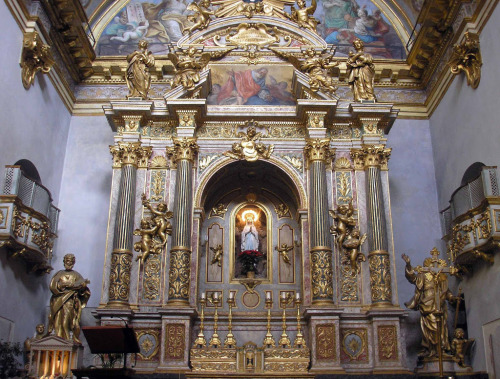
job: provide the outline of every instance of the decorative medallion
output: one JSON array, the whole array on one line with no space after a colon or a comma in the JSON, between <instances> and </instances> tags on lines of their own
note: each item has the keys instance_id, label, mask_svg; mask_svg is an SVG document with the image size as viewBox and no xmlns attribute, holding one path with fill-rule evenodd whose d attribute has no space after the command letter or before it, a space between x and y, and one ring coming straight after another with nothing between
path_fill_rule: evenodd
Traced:
<instances>
[{"instance_id":1,"label":"decorative medallion","mask_svg":"<svg viewBox=\"0 0 500 379\"><path fill-rule=\"evenodd\" d=\"M341 362L358 361L368 361L367 342L367 330L359 328L360 329L347 329L341 330L342 338Z\"/></svg>"},{"instance_id":2,"label":"decorative medallion","mask_svg":"<svg viewBox=\"0 0 500 379\"><path fill-rule=\"evenodd\" d=\"M252 309L257 307L260 303L260 295L255 291L251 292L247 291L245 291L242 296L242 302L245 307L248 308Z\"/></svg>"},{"instance_id":3,"label":"decorative medallion","mask_svg":"<svg viewBox=\"0 0 500 379\"><path fill-rule=\"evenodd\" d=\"M155 329L151 329L145 330L135 329L136 337L139 345L140 351L138 355L141 360L158 360L159 345L159 339L160 331Z\"/></svg>"}]
</instances>

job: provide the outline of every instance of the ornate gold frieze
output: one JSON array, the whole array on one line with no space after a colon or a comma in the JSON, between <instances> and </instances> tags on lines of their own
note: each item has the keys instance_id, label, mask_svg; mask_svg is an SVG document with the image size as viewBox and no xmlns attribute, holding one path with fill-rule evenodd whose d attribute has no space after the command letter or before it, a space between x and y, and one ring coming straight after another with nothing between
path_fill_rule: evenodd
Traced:
<instances>
[{"instance_id":1,"label":"ornate gold frieze","mask_svg":"<svg viewBox=\"0 0 500 379\"><path fill-rule=\"evenodd\" d=\"M165 339L164 352L165 350L164 359L165 361L172 360L184 360L185 348L185 330L186 326L183 324L168 324L168 322L165 326Z\"/></svg>"},{"instance_id":2,"label":"ornate gold frieze","mask_svg":"<svg viewBox=\"0 0 500 379\"><path fill-rule=\"evenodd\" d=\"M377 251L373 251L369 253L368 257L370 276L371 299L374 304L392 304L392 293L391 282L390 265L389 252L379 250Z\"/></svg>"},{"instance_id":3,"label":"ornate gold frieze","mask_svg":"<svg viewBox=\"0 0 500 379\"><path fill-rule=\"evenodd\" d=\"M185 248L179 247L173 247L170 252L170 261L169 284L168 297L169 295L169 303L173 303L177 302L184 303L189 300L190 269L191 251Z\"/></svg>"},{"instance_id":4,"label":"ornate gold frieze","mask_svg":"<svg viewBox=\"0 0 500 379\"><path fill-rule=\"evenodd\" d=\"M290 5L294 3L294 1L286 0L264 0L257 2L245 2L242 0L216 0L211 3L216 6L220 5L216 12L216 17L220 18L225 17L243 15L251 19L255 15L263 15L277 17L282 19L286 19L286 14L284 10L285 5Z\"/></svg>"},{"instance_id":5,"label":"ornate gold frieze","mask_svg":"<svg viewBox=\"0 0 500 379\"><path fill-rule=\"evenodd\" d=\"M336 345L335 324L318 324L315 329L316 335L316 360L336 360Z\"/></svg>"},{"instance_id":6,"label":"ornate gold frieze","mask_svg":"<svg viewBox=\"0 0 500 379\"><path fill-rule=\"evenodd\" d=\"M240 160L244 159L249 162L257 161L260 158L265 159L269 159L274 149L274 145L267 145L267 146L260 142L260 138L262 137L262 133L256 131L256 127L258 123L252 120L247 123L248 127L246 133L242 132L237 133L241 140L241 142L232 144L232 150L224 153L224 155L234 159Z\"/></svg>"},{"instance_id":7,"label":"ornate gold frieze","mask_svg":"<svg viewBox=\"0 0 500 379\"><path fill-rule=\"evenodd\" d=\"M170 148L167 148L167 155L173 157L174 162L178 162L180 160L187 160L193 163L195 159L195 155L198 151L199 147L197 144L197 138L193 137L172 137L173 144L174 146Z\"/></svg>"},{"instance_id":8,"label":"ornate gold frieze","mask_svg":"<svg viewBox=\"0 0 500 379\"><path fill-rule=\"evenodd\" d=\"M309 85L310 89L313 93L321 91L331 96L334 96L337 89L332 78L331 69L338 65L338 61L333 60L334 47L329 50L325 49L316 50L315 47L305 46L301 48L301 53L293 53L283 50L282 48L270 47L268 48L281 57L288 60L296 69L306 74L309 79Z\"/></svg>"},{"instance_id":9,"label":"ornate gold frieze","mask_svg":"<svg viewBox=\"0 0 500 379\"><path fill-rule=\"evenodd\" d=\"M392 149L386 147L382 145L363 145L361 149L355 148L351 149L351 158L353 159L354 163L355 170L363 170L368 167L372 166L379 167L384 170L387 170L387 165Z\"/></svg>"},{"instance_id":10,"label":"ornate gold frieze","mask_svg":"<svg viewBox=\"0 0 500 379\"><path fill-rule=\"evenodd\" d=\"M132 254L130 251L122 250L124 251L117 250L113 251L111 256L109 284L109 302L115 304L128 304L128 299L130 291L130 276L132 261Z\"/></svg>"},{"instance_id":11,"label":"ornate gold frieze","mask_svg":"<svg viewBox=\"0 0 500 379\"><path fill-rule=\"evenodd\" d=\"M37 31L24 33L23 40L23 46L21 54L21 72L23 85L25 89L29 89L34 82L36 73L41 70L44 73L48 73L51 69L55 62L52 55L49 45L44 45Z\"/></svg>"},{"instance_id":12,"label":"ornate gold frieze","mask_svg":"<svg viewBox=\"0 0 500 379\"><path fill-rule=\"evenodd\" d=\"M306 145L304 149L305 155L309 162L316 161L322 161L326 163L331 161L335 153L335 149L330 149L330 139L317 139L308 138L306 141Z\"/></svg>"},{"instance_id":13,"label":"ornate gold frieze","mask_svg":"<svg viewBox=\"0 0 500 379\"><path fill-rule=\"evenodd\" d=\"M377 329L378 339L378 353L380 361L398 361L398 356L397 331L395 325L379 325Z\"/></svg>"},{"instance_id":14,"label":"ornate gold frieze","mask_svg":"<svg viewBox=\"0 0 500 379\"><path fill-rule=\"evenodd\" d=\"M356 271L353 271L349 263L344 261L345 262L340 262L340 273L341 271L340 280L340 300L344 302L359 302L358 286L359 278Z\"/></svg>"},{"instance_id":15,"label":"ornate gold frieze","mask_svg":"<svg viewBox=\"0 0 500 379\"><path fill-rule=\"evenodd\" d=\"M152 153L152 146L141 146L141 142L134 142L128 143L122 142L118 142L117 145L110 145L110 152L113 157L113 168L119 168L125 165L132 165L141 168L146 168L148 163L149 158Z\"/></svg>"},{"instance_id":16,"label":"ornate gold frieze","mask_svg":"<svg viewBox=\"0 0 500 379\"><path fill-rule=\"evenodd\" d=\"M282 158L292 165L295 169L301 173L302 173L303 164L303 160L302 156L285 155L281 155Z\"/></svg>"},{"instance_id":17,"label":"ornate gold frieze","mask_svg":"<svg viewBox=\"0 0 500 379\"><path fill-rule=\"evenodd\" d=\"M333 297L333 279L332 256L332 251L328 248L315 248L311 250L311 266L313 303L331 302Z\"/></svg>"},{"instance_id":18,"label":"ornate gold frieze","mask_svg":"<svg viewBox=\"0 0 500 379\"><path fill-rule=\"evenodd\" d=\"M452 74L457 75L463 71L467 78L467 84L476 90L480 82L482 61L479 42L479 35L471 32L466 32L464 36L464 41L460 44L453 47L452 55L448 62Z\"/></svg>"}]
</instances>

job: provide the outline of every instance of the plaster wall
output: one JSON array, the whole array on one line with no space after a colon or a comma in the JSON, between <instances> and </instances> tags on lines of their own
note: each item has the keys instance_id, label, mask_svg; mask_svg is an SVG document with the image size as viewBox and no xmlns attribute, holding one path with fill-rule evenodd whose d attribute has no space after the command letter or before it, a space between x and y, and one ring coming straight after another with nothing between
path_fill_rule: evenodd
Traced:
<instances>
[{"instance_id":1,"label":"plaster wall","mask_svg":"<svg viewBox=\"0 0 500 379\"><path fill-rule=\"evenodd\" d=\"M500 133L498 111L498 87L500 83L496 61L500 47L500 8L496 7L480 36L482 58L484 63L481 70L481 81L476 91L468 86L464 75L456 76L442 101L430 120L434 159L436 168L436 179L440 209L445 208L454 190L460 185L461 179L466 169L475 162L481 162L487 165L500 165L500 155L498 144ZM486 370L486 360L482 328L487 323L500 318L500 306L498 289L500 285L498 255L493 266L482 265L474 267L473 275L465 279L460 284L465 293L469 337L476 338L476 346L473 361L473 369L478 370Z\"/></svg>"},{"instance_id":2,"label":"plaster wall","mask_svg":"<svg viewBox=\"0 0 500 379\"><path fill-rule=\"evenodd\" d=\"M37 73L34 85L28 91L24 89L21 79L20 57L23 38L22 32L14 20L4 1L0 5L0 17L2 21L2 52L0 56L0 82L2 86L0 93L1 114L0 119L0 181L3 186L5 165L10 165L21 159L27 159L34 163L37 168L43 183L51 192L55 205L59 205L59 194L70 115L48 77ZM48 276L39 276L28 274L22 262L8 258L5 250L0 248L0 326L0 339L19 341L33 335L35 324L46 321L46 307L49 297L47 282Z\"/></svg>"},{"instance_id":3,"label":"plaster wall","mask_svg":"<svg viewBox=\"0 0 500 379\"><path fill-rule=\"evenodd\" d=\"M88 305L95 308L99 303L103 273L112 173L112 159L108 146L113 144L113 133L105 117L101 116L80 117L76 116L71 119L60 199L61 215L59 223L59 236L58 247L52 262L54 269L58 270L63 268L62 257L69 252L75 254L76 260L75 269L91 282L89 286L92 293Z\"/></svg>"},{"instance_id":4,"label":"plaster wall","mask_svg":"<svg viewBox=\"0 0 500 379\"><path fill-rule=\"evenodd\" d=\"M395 254L395 259L399 305L405 310L404 302L410 301L414 293L414 286L406 280L404 273L405 263L401 257L403 253L408 255L414 265L421 264L434 246L441 248L441 233L437 202L434 165L432 155L431 135L428 120L409 120L397 119L388 136L387 146L393 148L389 162L389 178ZM419 320L419 313L408 309L408 316L403 323L403 332L406 338L407 354L407 365L411 370L416 366L416 355L420 346L421 336Z\"/></svg>"}]
</instances>

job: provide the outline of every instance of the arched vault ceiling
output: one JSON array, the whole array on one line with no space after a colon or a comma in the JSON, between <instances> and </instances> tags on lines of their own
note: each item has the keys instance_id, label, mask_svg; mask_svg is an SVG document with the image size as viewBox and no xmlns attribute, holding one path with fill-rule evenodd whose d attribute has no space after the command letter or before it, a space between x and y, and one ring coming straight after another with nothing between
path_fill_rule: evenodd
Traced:
<instances>
[{"instance_id":1,"label":"arched vault ceiling","mask_svg":"<svg viewBox=\"0 0 500 379\"><path fill-rule=\"evenodd\" d=\"M337 45L337 56L344 56L351 46L352 40L357 37L363 39L366 46L370 46L372 55L377 58L404 59L407 55L406 44L420 9L421 0L317 0L318 5L314 15L320 22L317 33L329 43ZM182 29L188 25L187 15L193 12L186 10L186 5L193 0L81 0L89 18L93 34L97 42L96 49L97 56L107 56L126 55L135 49L139 38L148 38L151 48L156 54L165 54L165 43L177 41L182 35ZM285 11L289 12L289 5L285 5Z\"/></svg>"}]
</instances>

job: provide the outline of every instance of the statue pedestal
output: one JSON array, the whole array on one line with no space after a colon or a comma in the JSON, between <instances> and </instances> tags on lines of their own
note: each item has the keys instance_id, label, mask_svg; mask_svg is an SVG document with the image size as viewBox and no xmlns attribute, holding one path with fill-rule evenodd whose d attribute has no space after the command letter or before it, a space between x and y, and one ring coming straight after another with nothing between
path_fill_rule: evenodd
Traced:
<instances>
[{"instance_id":1,"label":"statue pedestal","mask_svg":"<svg viewBox=\"0 0 500 379\"><path fill-rule=\"evenodd\" d=\"M447 355L443 357L443 376L450 376L456 374L472 374L473 372L471 366L463 367L459 366L457 362L452 357ZM418 375L433 376L438 376L440 372L439 366L439 362L438 358L423 358L423 367L418 367L414 370Z\"/></svg>"}]
</instances>

